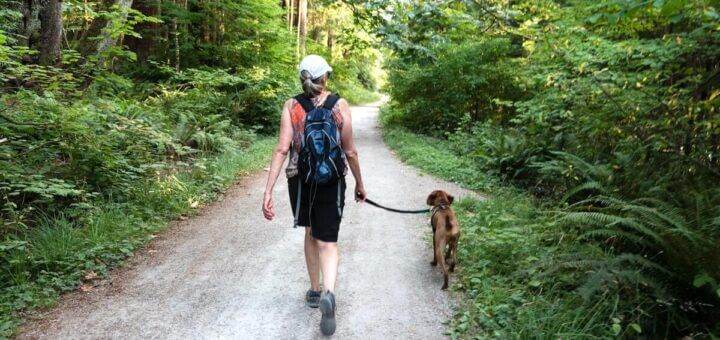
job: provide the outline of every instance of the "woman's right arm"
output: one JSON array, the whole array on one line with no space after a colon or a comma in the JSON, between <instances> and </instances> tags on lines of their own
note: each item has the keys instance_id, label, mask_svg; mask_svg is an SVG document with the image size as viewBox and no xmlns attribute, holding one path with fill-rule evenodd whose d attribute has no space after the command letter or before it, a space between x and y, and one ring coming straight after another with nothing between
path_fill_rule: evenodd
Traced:
<instances>
[{"instance_id":1,"label":"woman's right arm","mask_svg":"<svg viewBox=\"0 0 720 340\"><path fill-rule=\"evenodd\" d=\"M293 135L293 131L290 114L290 106L293 100L289 100L284 105L281 116L280 127L278 142L274 150L271 163L264 195L263 204L262 208L264 216L267 220L272 220L275 214L272 198L272 192L281 170L281 168L286 159L289 152Z\"/></svg>"}]
</instances>

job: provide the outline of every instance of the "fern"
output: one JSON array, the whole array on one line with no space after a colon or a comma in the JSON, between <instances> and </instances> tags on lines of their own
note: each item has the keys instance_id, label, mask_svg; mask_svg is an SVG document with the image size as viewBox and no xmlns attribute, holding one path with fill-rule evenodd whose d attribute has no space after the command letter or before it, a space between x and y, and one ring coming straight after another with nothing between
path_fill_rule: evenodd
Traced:
<instances>
[{"instance_id":1,"label":"fern","mask_svg":"<svg viewBox=\"0 0 720 340\"><path fill-rule=\"evenodd\" d=\"M571 189L567 191L563 198L561 200L562 202L566 202L572 197L579 193L584 192L596 192L602 194L607 194L607 190L604 185L599 182L595 181L588 181Z\"/></svg>"}]
</instances>

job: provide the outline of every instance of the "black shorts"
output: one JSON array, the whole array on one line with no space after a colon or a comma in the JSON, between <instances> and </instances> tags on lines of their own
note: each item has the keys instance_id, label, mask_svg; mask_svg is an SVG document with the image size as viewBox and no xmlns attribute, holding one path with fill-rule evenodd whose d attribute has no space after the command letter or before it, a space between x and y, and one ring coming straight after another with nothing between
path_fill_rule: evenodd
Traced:
<instances>
[{"instance_id":1,"label":"black shorts","mask_svg":"<svg viewBox=\"0 0 720 340\"><path fill-rule=\"evenodd\" d=\"M298 226L311 227L311 234L313 238L327 242L337 242L340 223L344 207L346 184L344 176L335 184L323 186L313 186L301 182L300 188L301 192L299 211L295 212L297 205L299 175L288 179L288 186L291 205L293 212L293 217L297 213Z\"/></svg>"}]
</instances>

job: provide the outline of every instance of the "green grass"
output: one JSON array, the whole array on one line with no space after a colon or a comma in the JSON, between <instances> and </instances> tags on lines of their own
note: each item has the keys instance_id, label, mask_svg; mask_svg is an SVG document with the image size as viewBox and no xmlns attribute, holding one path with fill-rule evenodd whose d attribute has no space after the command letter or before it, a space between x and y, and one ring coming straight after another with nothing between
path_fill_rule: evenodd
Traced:
<instances>
[{"instance_id":1,"label":"green grass","mask_svg":"<svg viewBox=\"0 0 720 340\"><path fill-rule=\"evenodd\" d=\"M447 141L412 133L402 128L384 126L383 133L385 141L401 160L422 170L427 173L456 183L470 189L479 190L492 188L493 179L488 177L476 167L472 161L457 155L451 151Z\"/></svg>"},{"instance_id":2,"label":"green grass","mask_svg":"<svg viewBox=\"0 0 720 340\"><path fill-rule=\"evenodd\" d=\"M471 160L455 153L446 141L412 133L404 129L384 124L384 139L401 160L430 174L459 184L470 189L479 189L492 193L492 198L485 200L466 198L456 203L455 208L462 227L462 234L458 256L459 265L458 282L452 289L461 295L460 303L449 323L449 335L453 338L550 339L567 338L611 338L614 321L607 316L612 314L613 301L585 302L569 287L570 277L556 276L544 276L541 271L554 261L554 256L567 248L561 231L554 226L551 214L544 209L541 202L520 190L506 186L478 170Z\"/></svg>"},{"instance_id":3,"label":"green grass","mask_svg":"<svg viewBox=\"0 0 720 340\"><path fill-rule=\"evenodd\" d=\"M10 278L10 282L0 290L0 338L12 336L24 317L35 308L52 306L62 292L76 289L84 275L93 272L102 277L113 267L118 265L136 249L150 240L167 226L167 221L181 215L194 214L203 203L219 198L219 192L226 188L240 175L261 169L267 163L276 138L263 137L249 147L242 149L229 149L218 155L197 160L189 168L157 177L141 183L132 191L130 199L123 202L107 200L93 204L97 208L78 219L70 219L62 215L44 217L35 229L20 238L6 240L0 244L0 269L4 270L3 276Z\"/></svg>"}]
</instances>

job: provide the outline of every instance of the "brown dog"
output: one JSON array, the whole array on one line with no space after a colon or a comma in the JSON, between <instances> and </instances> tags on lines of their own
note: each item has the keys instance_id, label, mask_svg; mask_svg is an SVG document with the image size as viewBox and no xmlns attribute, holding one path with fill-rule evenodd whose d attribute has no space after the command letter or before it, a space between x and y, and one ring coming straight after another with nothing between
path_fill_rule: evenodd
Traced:
<instances>
[{"instance_id":1,"label":"brown dog","mask_svg":"<svg viewBox=\"0 0 720 340\"><path fill-rule=\"evenodd\" d=\"M446 258L450 259L449 266L449 271L453 273L457 263L457 259L456 255L458 247L458 242L460 235L460 226L451 205L455 198L443 190L435 190L427 197L427 204L433 206L431 213L431 222L433 233L433 238L434 258L430 265L436 266L439 262L444 278L444 283L441 289L446 290L448 287L448 272L445 266L445 262Z\"/></svg>"}]
</instances>

